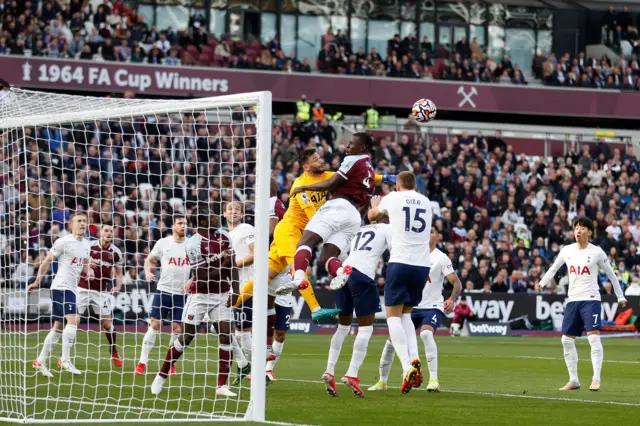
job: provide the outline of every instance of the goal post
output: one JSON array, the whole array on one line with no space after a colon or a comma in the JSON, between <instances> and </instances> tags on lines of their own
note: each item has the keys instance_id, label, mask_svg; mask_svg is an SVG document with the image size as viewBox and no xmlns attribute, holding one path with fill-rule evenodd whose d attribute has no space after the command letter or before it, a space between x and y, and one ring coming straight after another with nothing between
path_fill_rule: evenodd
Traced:
<instances>
[{"instance_id":1,"label":"goal post","mask_svg":"<svg viewBox=\"0 0 640 426\"><path fill-rule=\"evenodd\" d=\"M270 91L185 100L122 99L71 95L24 90L6 85L0 91L0 299L0 421L28 423L208 421L265 421L266 408L265 373L266 363L268 246L271 164L272 100ZM158 284L147 279L144 262L158 239L172 235L173 218L186 216L187 222L204 205L212 217L212 227L225 228L223 208L230 201L241 202L246 221L255 225L254 277L259 277L252 300L252 346L238 349L250 354L252 381L239 380L236 356L230 365L222 355L228 345L220 343L219 324L209 317L218 311L207 311L193 339L176 363L177 375L170 375L162 392L155 396L149 389L178 333L172 326L177 310L154 295ZM51 283L63 260L52 263L38 290L26 291L55 242L73 232L69 214L84 211L88 219L86 238L95 245L105 224L112 228L115 250L107 252L111 263L98 263L114 273L101 280L104 289L89 291L76 333L67 335L67 326L54 337ZM134 376L156 301L161 301L157 312L169 312L149 353L146 373ZM63 371L57 364L66 343L79 374ZM51 348L47 366L53 377L46 377L31 364L41 356L44 345ZM229 367L227 382L235 396L216 396ZM117 349L123 366L116 366L113 349ZM195 232L193 226L188 227L187 238ZM122 280L120 292L111 291ZM156 276L162 277L159 261ZM80 295L75 302L80 310Z\"/></svg>"}]
</instances>

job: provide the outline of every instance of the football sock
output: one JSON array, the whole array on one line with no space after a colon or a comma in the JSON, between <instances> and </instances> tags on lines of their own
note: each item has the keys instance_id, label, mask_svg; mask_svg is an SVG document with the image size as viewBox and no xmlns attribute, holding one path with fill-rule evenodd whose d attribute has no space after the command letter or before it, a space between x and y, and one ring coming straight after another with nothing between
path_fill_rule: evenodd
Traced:
<instances>
[{"instance_id":1,"label":"football sock","mask_svg":"<svg viewBox=\"0 0 640 426\"><path fill-rule=\"evenodd\" d=\"M565 361L569 374L569 380L575 383L579 383L578 372L578 355L575 344L575 339L573 339L563 335L561 339L564 351L564 357Z\"/></svg>"},{"instance_id":2,"label":"football sock","mask_svg":"<svg viewBox=\"0 0 640 426\"><path fill-rule=\"evenodd\" d=\"M180 357L184 351L184 347L178 338L172 345L167 352L164 362L160 369L159 376L166 378L168 375L171 368Z\"/></svg>"},{"instance_id":3,"label":"football sock","mask_svg":"<svg viewBox=\"0 0 640 426\"><path fill-rule=\"evenodd\" d=\"M240 294L236 302L233 307L235 308L239 308L242 304L252 297L253 291L253 287L254 285L253 280L251 280L245 283L244 283L240 291Z\"/></svg>"},{"instance_id":4,"label":"football sock","mask_svg":"<svg viewBox=\"0 0 640 426\"><path fill-rule=\"evenodd\" d=\"M154 347L155 341L159 332L159 331L149 327L143 339L140 360L139 362L146 365L148 364L150 350Z\"/></svg>"},{"instance_id":5,"label":"football sock","mask_svg":"<svg viewBox=\"0 0 640 426\"><path fill-rule=\"evenodd\" d=\"M430 379L437 379L438 375L438 368L437 347L434 338L433 332L429 330L425 330L420 333L420 336L424 344Z\"/></svg>"},{"instance_id":6,"label":"football sock","mask_svg":"<svg viewBox=\"0 0 640 426\"><path fill-rule=\"evenodd\" d=\"M272 353L273 334L274 336L275 328L276 316L276 312L275 308L271 308L273 309L268 309L267 314L267 351Z\"/></svg>"},{"instance_id":7,"label":"football sock","mask_svg":"<svg viewBox=\"0 0 640 426\"><path fill-rule=\"evenodd\" d=\"M420 357L419 356L418 346L415 327L411 318L411 313L406 313L402 315L402 325L407 337L407 345L409 358L412 360Z\"/></svg>"},{"instance_id":8,"label":"football sock","mask_svg":"<svg viewBox=\"0 0 640 426\"><path fill-rule=\"evenodd\" d=\"M250 361L252 354L252 331L243 331L241 332L236 332L236 337L238 337L237 341L245 356Z\"/></svg>"},{"instance_id":9,"label":"football sock","mask_svg":"<svg viewBox=\"0 0 640 426\"><path fill-rule=\"evenodd\" d=\"M320 305L315 296L314 291L311 285L309 285L306 289L302 290L299 291L305 300L311 311L312 312L314 312L320 309Z\"/></svg>"},{"instance_id":10,"label":"football sock","mask_svg":"<svg viewBox=\"0 0 640 426\"><path fill-rule=\"evenodd\" d=\"M358 377L358 371L366 356L369 341L373 332L373 326L360 326L358 330L354 343L351 361L346 376L353 377Z\"/></svg>"},{"instance_id":11,"label":"football sock","mask_svg":"<svg viewBox=\"0 0 640 426\"><path fill-rule=\"evenodd\" d=\"M302 245L297 248L295 255L293 263L295 272L294 279L301 279L299 273L301 272L304 274L308 267L312 258L312 248L306 245Z\"/></svg>"},{"instance_id":12,"label":"football sock","mask_svg":"<svg viewBox=\"0 0 640 426\"><path fill-rule=\"evenodd\" d=\"M344 325L338 325L338 326L331 340L326 372L334 376L335 366L339 358L342 346L346 338L349 333L351 327Z\"/></svg>"},{"instance_id":13,"label":"football sock","mask_svg":"<svg viewBox=\"0 0 640 426\"><path fill-rule=\"evenodd\" d=\"M327 272L330 276L337 276L338 272L337 273L338 269L342 267L342 263L338 258L334 257L332 257L326 262L325 267L325 268Z\"/></svg>"},{"instance_id":14,"label":"football sock","mask_svg":"<svg viewBox=\"0 0 640 426\"><path fill-rule=\"evenodd\" d=\"M401 362L403 370L403 374L407 372L411 367L411 359L409 355L407 340L407 335L403 327L402 320L400 317L388 317L387 320L390 338L394 348Z\"/></svg>"},{"instance_id":15,"label":"football sock","mask_svg":"<svg viewBox=\"0 0 640 426\"><path fill-rule=\"evenodd\" d=\"M57 345L63 334L62 332L56 329L52 329L48 334L46 338L42 349L37 359L42 365L46 365L52 351Z\"/></svg>"},{"instance_id":16,"label":"football sock","mask_svg":"<svg viewBox=\"0 0 640 426\"><path fill-rule=\"evenodd\" d=\"M61 356L62 361L70 361L71 359L70 353L72 347L75 342L77 330L77 325L67 324L62 334L63 339L62 344L62 358Z\"/></svg>"},{"instance_id":17,"label":"football sock","mask_svg":"<svg viewBox=\"0 0 640 426\"><path fill-rule=\"evenodd\" d=\"M234 335L231 335L231 345L234 357L235 358L239 368L243 368L247 365L249 361L248 361L238 343L238 341Z\"/></svg>"},{"instance_id":18,"label":"football sock","mask_svg":"<svg viewBox=\"0 0 640 426\"><path fill-rule=\"evenodd\" d=\"M603 361L603 347L601 341L600 335L593 334L588 336L588 340L591 347L591 357L593 368L593 380L600 381L601 377L601 373Z\"/></svg>"},{"instance_id":19,"label":"football sock","mask_svg":"<svg viewBox=\"0 0 640 426\"><path fill-rule=\"evenodd\" d=\"M116 350L116 335L113 324L111 324L110 328L106 330L105 331L105 335L108 342L110 346L110 350L112 354L117 351Z\"/></svg>"},{"instance_id":20,"label":"football sock","mask_svg":"<svg viewBox=\"0 0 640 426\"><path fill-rule=\"evenodd\" d=\"M266 370L268 371L272 371L277 363L283 352L284 342L282 342L274 341L272 346L273 352L276 356L276 359L272 361L268 361L267 364Z\"/></svg>"},{"instance_id":21,"label":"football sock","mask_svg":"<svg viewBox=\"0 0 640 426\"><path fill-rule=\"evenodd\" d=\"M232 354L232 347L229 345L219 345L219 372L217 382L218 387L220 387L227 384L228 377L230 369L231 362L233 357Z\"/></svg>"},{"instance_id":22,"label":"football sock","mask_svg":"<svg viewBox=\"0 0 640 426\"><path fill-rule=\"evenodd\" d=\"M169 344L170 345L178 339L181 333L172 332Z\"/></svg>"},{"instance_id":23,"label":"football sock","mask_svg":"<svg viewBox=\"0 0 640 426\"><path fill-rule=\"evenodd\" d=\"M380 381L386 383L388 380L389 374L394 360L395 350L391 341L387 339L381 355L379 369Z\"/></svg>"}]
</instances>

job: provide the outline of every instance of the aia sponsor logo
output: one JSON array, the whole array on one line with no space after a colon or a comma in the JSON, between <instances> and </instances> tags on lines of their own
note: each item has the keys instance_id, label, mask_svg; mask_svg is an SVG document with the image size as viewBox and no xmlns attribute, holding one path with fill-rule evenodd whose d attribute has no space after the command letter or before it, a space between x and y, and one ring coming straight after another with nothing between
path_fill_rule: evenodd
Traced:
<instances>
[{"instance_id":1,"label":"aia sponsor logo","mask_svg":"<svg viewBox=\"0 0 640 426\"><path fill-rule=\"evenodd\" d=\"M71 265L82 265L85 259L86 258L80 257L74 257L71 261Z\"/></svg>"},{"instance_id":2,"label":"aia sponsor logo","mask_svg":"<svg viewBox=\"0 0 640 426\"><path fill-rule=\"evenodd\" d=\"M591 273L587 265L584 266L578 265L577 266L571 265L569 268L569 274L576 275L590 275Z\"/></svg>"},{"instance_id":3,"label":"aia sponsor logo","mask_svg":"<svg viewBox=\"0 0 640 426\"><path fill-rule=\"evenodd\" d=\"M171 256L168 262L168 265L175 266L190 266L190 264L188 258L172 257Z\"/></svg>"}]
</instances>

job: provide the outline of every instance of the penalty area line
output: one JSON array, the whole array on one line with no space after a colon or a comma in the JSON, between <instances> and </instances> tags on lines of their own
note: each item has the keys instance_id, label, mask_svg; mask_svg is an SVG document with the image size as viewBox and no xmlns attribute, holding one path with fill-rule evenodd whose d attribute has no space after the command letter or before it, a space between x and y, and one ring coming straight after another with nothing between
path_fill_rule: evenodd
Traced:
<instances>
[{"instance_id":1,"label":"penalty area line","mask_svg":"<svg viewBox=\"0 0 640 426\"><path fill-rule=\"evenodd\" d=\"M640 407L640 403L635 403L615 401L591 400L561 397L551 397L505 393L493 392L471 391L465 390L454 389L450 390L439 391L444 394L449 393L486 396L496 397L515 398L556 401L560 401L582 403L624 406L636 407ZM323 384L322 381L296 379L286 379L280 378L279 381L305 383ZM400 387L394 386L388 386L389 389L400 389ZM367 384L361 384L362 387L368 387L373 385ZM426 389L415 389L419 391L426 391Z\"/></svg>"}]
</instances>

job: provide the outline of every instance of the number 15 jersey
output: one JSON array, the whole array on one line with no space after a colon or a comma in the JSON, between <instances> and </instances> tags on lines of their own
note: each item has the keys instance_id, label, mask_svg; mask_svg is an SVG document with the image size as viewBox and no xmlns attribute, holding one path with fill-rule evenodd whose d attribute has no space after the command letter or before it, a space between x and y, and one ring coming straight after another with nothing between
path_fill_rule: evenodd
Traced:
<instances>
[{"instance_id":1,"label":"number 15 jersey","mask_svg":"<svg viewBox=\"0 0 640 426\"><path fill-rule=\"evenodd\" d=\"M356 235L352 239L350 253L344 264L350 266L374 280L378 263L381 257L386 250L391 248L391 232L390 225L386 224L373 224L362 226Z\"/></svg>"},{"instance_id":2,"label":"number 15 jersey","mask_svg":"<svg viewBox=\"0 0 640 426\"><path fill-rule=\"evenodd\" d=\"M413 190L391 192L383 198L378 208L379 212L388 214L392 235L392 248L389 263L397 263L422 267L430 267L430 234L433 215L430 200L425 196Z\"/></svg>"}]
</instances>

